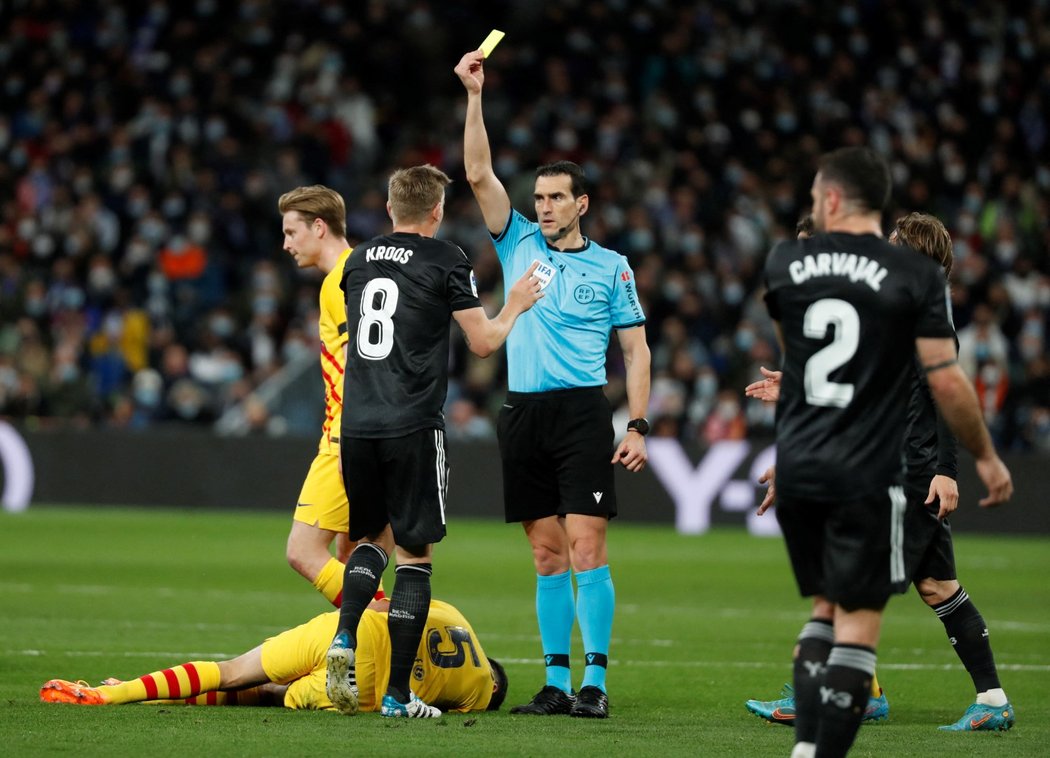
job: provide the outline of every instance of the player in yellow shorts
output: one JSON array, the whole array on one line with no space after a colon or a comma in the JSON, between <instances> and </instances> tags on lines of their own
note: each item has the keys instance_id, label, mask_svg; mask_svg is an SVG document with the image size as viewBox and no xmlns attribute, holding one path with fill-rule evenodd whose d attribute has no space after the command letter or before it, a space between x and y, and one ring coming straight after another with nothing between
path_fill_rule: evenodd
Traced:
<instances>
[{"instance_id":1,"label":"player in yellow shorts","mask_svg":"<svg viewBox=\"0 0 1050 758\"><path fill-rule=\"evenodd\" d=\"M338 611L322 613L304 624L282 632L236 658L222 662L190 662L125 681L108 679L99 687L58 679L47 682L40 690L41 701L86 705L113 705L144 701L209 705L282 705L290 709L329 710L333 707L325 692L326 654L338 622ZM507 677L500 663L487 657L469 622L453 605L432 599L412 678L412 688L419 698L445 711L499 710L507 690ZM390 642L387 626L388 600L373 602L362 616L358 631L356 675L360 711L378 711L389 678Z\"/></svg>"},{"instance_id":2,"label":"player in yellow shorts","mask_svg":"<svg viewBox=\"0 0 1050 758\"><path fill-rule=\"evenodd\" d=\"M313 185L295 188L279 198L278 208L282 216L284 247L294 258L299 268L316 268L325 273L319 296L319 318L320 362L325 388L325 417L317 453L302 487L288 539L286 553L289 564L312 583L336 607L340 607L344 564L353 547L347 538L349 507L340 469L339 434L343 401L342 397L347 333L345 306L340 286L343 269L351 251L345 231L346 207L341 195L328 187ZM332 541L336 540L336 558L329 553Z\"/></svg>"}]
</instances>

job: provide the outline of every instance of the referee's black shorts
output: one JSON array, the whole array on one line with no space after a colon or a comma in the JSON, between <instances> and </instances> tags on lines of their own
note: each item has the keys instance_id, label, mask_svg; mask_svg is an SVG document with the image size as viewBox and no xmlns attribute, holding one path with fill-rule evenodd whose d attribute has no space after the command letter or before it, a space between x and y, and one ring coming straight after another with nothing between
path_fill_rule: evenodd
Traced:
<instances>
[{"instance_id":1,"label":"referee's black shorts","mask_svg":"<svg viewBox=\"0 0 1050 758\"><path fill-rule=\"evenodd\" d=\"M601 387L585 387L534 393L509 392L499 414L497 430L502 460L506 522L534 520L554 515L578 514L614 517L617 511L612 462L613 444L612 410Z\"/></svg>"}]
</instances>

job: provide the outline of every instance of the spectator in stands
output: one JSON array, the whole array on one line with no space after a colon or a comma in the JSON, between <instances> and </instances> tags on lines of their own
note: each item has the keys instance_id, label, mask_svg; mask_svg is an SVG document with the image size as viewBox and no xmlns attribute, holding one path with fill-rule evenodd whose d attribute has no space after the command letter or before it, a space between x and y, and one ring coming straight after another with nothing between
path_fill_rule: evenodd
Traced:
<instances>
[{"instance_id":1,"label":"spectator in stands","mask_svg":"<svg viewBox=\"0 0 1050 758\"><path fill-rule=\"evenodd\" d=\"M498 48L500 82L485 105L489 128L500 136L494 161L501 176L524 176L523 167L565 158L580 162L601 188L592 233L629 256L649 323L654 359L663 359L684 400L666 427L695 442L716 405L703 386L737 386L773 343L763 308L756 308L760 252L794 231L815 155L840 143L870 143L891 161L899 210L937 213L954 235L957 263L951 286L960 339L974 320L987 327L987 307L1003 338L992 337L1000 371L1009 380L1001 407L1003 443L1022 448L1036 445L1025 387L1050 317L1050 90L1038 87L1050 49L1040 4L994 4L949 12L930 0L907 12L871 4L848 4L829 15L815 2L746 4L729 10L711 2L636 4L630 14L609 13L602 4L567 0L557 6L510 4L506 23L516 30ZM49 363L63 341L90 389L98 379L89 359L119 291L148 318L149 366L169 380L162 361L168 346L202 354L200 323L214 307L226 306L250 348L235 348L249 383L265 381L300 344L299 289L320 284L273 267L281 254L271 209L283 188L320 182L338 188L348 200L351 243L384 227L383 180L395 166L426 162L459 173L456 88L429 72L445 71L466 39L485 36L484 3L416 3L410 24L393 4L371 4L366 15L332 3L315 6L294 0L261 4L152 2L148 13L117 0L85 4L19 3L0 19L8 54L0 77L0 213L0 320L10 336L0 341L7 388L0 414L103 419L113 410L90 390L47 403L52 372L21 371L12 325L31 318ZM476 266L482 298L500 299L498 278L483 275L493 253L465 186L451 186L448 217ZM501 372L459 359L451 374L490 417L491 388L502 386ZM235 385L219 383L202 419L229 405ZM114 383L115 397L130 397L138 363ZM531 185L508 186L515 207L527 206ZM456 30L448 39L418 34L420 17L428 28ZM610 388L623 385L611 361ZM413 94L426 85L426 108Z\"/></svg>"}]
</instances>

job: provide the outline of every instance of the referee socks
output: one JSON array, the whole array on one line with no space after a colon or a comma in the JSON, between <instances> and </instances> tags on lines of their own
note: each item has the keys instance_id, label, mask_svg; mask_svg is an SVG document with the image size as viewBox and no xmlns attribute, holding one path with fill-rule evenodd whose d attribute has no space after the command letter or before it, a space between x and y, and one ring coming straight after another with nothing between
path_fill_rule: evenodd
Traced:
<instances>
[{"instance_id":1,"label":"referee socks","mask_svg":"<svg viewBox=\"0 0 1050 758\"><path fill-rule=\"evenodd\" d=\"M549 576L537 575L536 604L537 617L546 667L546 685L556 687L566 693L572 691L569 657L572 628L575 620L575 602L570 571Z\"/></svg>"},{"instance_id":2,"label":"referee socks","mask_svg":"<svg viewBox=\"0 0 1050 758\"><path fill-rule=\"evenodd\" d=\"M577 614L584 646L585 660L583 687L593 686L605 691L608 656L615 605L615 593L609 567L605 565L591 570L576 573L577 593Z\"/></svg>"}]
</instances>

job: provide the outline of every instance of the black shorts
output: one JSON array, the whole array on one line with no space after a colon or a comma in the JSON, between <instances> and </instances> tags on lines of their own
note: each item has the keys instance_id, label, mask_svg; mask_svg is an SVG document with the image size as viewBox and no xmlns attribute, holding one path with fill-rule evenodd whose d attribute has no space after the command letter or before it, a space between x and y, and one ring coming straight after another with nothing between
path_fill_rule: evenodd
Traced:
<instances>
[{"instance_id":1,"label":"black shorts","mask_svg":"<svg viewBox=\"0 0 1050 758\"><path fill-rule=\"evenodd\" d=\"M804 596L821 595L849 610L864 608L881 609L892 594L905 592L911 582L904 563L904 527L906 500L902 487L892 487L887 491L851 501L827 502L780 497L776 510L800 592Z\"/></svg>"},{"instance_id":2,"label":"black shorts","mask_svg":"<svg viewBox=\"0 0 1050 758\"><path fill-rule=\"evenodd\" d=\"M925 506L926 492L913 491L909 493L905 520L904 553L905 567L909 577L914 581L930 578L938 580L953 580L957 578L950 524L947 519L938 519L939 502Z\"/></svg>"},{"instance_id":3,"label":"black shorts","mask_svg":"<svg viewBox=\"0 0 1050 758\"><path fill-rule=\"evenodd\" d=\"M420 546L439 542L445 535L445 501L447 488L448 468L445 456L444 431L436 429L425 429L402 437L385 439L364 439L343 436L341 442L343 477L350 506L348 534L351 540L377 536L387 524L391 525L396 544L403 546Z\"/></svg>"},{"instance_id":4,"label":"black shorts","mask_svg":"<svg viewBox=\"0 0 1050 758\"><path fill-rule=\"evenodd\" d=\"M600 386L535 393L509 392L499 414L497 429L502 461L505 515L507 523L533 520L554 515L578 514L614 517L617 511L612 462L613 446L612 410Z\"/></svg>"}]
</instances>

